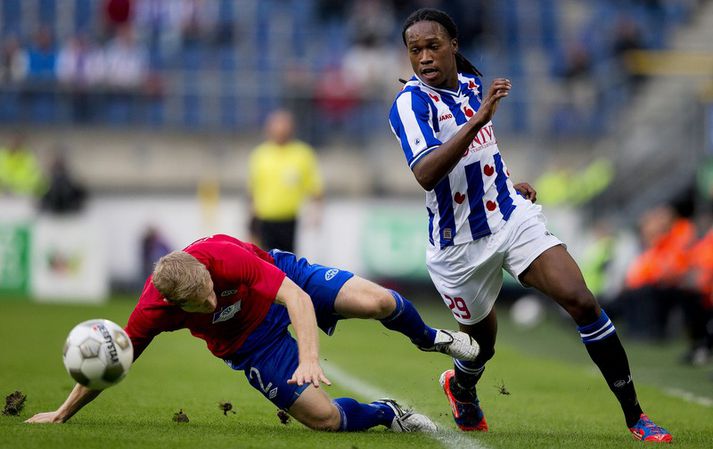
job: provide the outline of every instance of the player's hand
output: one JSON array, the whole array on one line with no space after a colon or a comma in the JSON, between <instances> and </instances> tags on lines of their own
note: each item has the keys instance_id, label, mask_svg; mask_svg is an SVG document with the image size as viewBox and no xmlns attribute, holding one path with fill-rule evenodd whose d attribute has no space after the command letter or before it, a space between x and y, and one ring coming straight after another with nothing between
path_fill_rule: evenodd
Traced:
<instances>
[{"instance_id":1,"label":"player's hand","mask_svg":"<svg viewBox=\"0 0 713 449\"><path fill-rule=\"evenodd\" d=\"M60 423L64 422L59 419L59 415L57 411L52 412L45 412L36 414L30 418L25 421L25 423Z\"/></svg>"},{"instance_id":2,"label":"player's hand","mask_svg":"<svg viewBox=\"0 0 713 449\"><path fill-rule=\"evenodd\" d=\"M532 186L527 183L523 182L524 183L519 183L514 185L514 189L519 193L526 199L534 203L536 202L537 194L536 190Z\"/></svg>"},{"instance_id":3,"label":"player's hand","mask_svg":"<svg viewBox=\"0 0 713 449\"><path fill-rule=\"evenodd\" d=\"M479 123L482 127L489 122L494 115L500 100L509 95L512 85L510 80L503 78L495 78L488 89L487 95L484 99L478 111L472 119Z\"/></svg>"},{"instance_id":4,"label":"player's hand","mask_svg":"<svg viewBox=\"0 0 713 449\"><path fill-rule=\"evenodd\" d=\"M319 388L321 382L331 386L331 381L326 377L318 361L314 360L309 362L301 362L298 366L293 375L288 381L288 384L296 384L300 386L304 385L306 383L311 383L315 388Z\"/></svg>"}]
</instances>

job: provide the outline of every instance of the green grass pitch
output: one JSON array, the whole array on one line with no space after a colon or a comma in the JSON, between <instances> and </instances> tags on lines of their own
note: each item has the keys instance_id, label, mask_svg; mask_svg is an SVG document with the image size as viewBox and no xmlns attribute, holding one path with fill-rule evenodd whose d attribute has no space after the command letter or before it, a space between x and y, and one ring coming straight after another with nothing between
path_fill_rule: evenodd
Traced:
<instances>
[{"instance_id":1,"label":"green grass pitch","mask_svg":"<svg viewBox=\"0 0 713 449\"><path fill-rule=\"evenodd\" d=\"M134 302L116 299L104 306L59 306L0 300L0 393L3 397L18 389L28 396L20 417L0 415L0 448L172 448L283 448L288 449L443 448L635 448L645 444L633 440L625 428L619 407L585 352L573 327L550 321L530 332L512 327L502 314L497 352L479 386L479 394L492 431L486 434L465 434L455 430L447 403L437 383L440 373L451 366L447 356L417 351L400 335L388 331L378 323L354 320L340 323L334 336L320 338L325 370L335 384L327 390L333 397L352 396L367 402L377 398L373 395L388 394L434 419L442 429L437 435L391 433L382 428L350 434L312 432L293 420L284 426L279 421L276 408L249 386L243 374L229 369L205 349L203 342L182 331L158 336L120 385L109 389L65 425L29 425L22 422L34 413L56 409L74 385L62 366L61 351L65 336L76 323L91 318L107 318L124 325ZM642 404L651 417L673 433L675 446L683 448L713 448L713 383L710 379L710 368L679 367L676 360L683 347L681 342L659 347L625 342ZM454 323L444 307L419 305L428 321L437 326L452 327ZM232 402L236 413L225 416L219 408L219 401ZM191 422L178 424L171 419L182 408ZM693 400L680 397L685 391Z\"/></svg>"}]
</instances>

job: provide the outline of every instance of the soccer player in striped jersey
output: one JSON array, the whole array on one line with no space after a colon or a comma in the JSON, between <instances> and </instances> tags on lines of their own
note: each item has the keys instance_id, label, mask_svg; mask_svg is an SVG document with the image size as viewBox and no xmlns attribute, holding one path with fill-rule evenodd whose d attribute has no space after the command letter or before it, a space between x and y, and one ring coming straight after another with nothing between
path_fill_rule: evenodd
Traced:
<instances>
[{"instance_id":1,"label":"soccer player in striped jersey","mask_svg":"<svg viewBox=\"0 0 713 449\"><path fill-rule=\"evenodd\" d=\"M511 91L511 81L501 78L494 79L485 95L480 72L459 52L456 25L446 13L433 9L420 9L409 16L403 25L402 36L414 73L394 100L389 120L415 178L426 192L428 224L427 266L435 286L462 329L476 339L482 349L475 361L454 360L454 369L442 373L441 384L451 405L455 421L460 429L486 431L488 427L476 391L476 385L483 373L486 362L493 357L497 326L494 303L502 285L502 268L524 285L534 287L553 299L571 315L587 350L621 405L627 425L636 439L671 442L670 433L652 422L643 412L638 402L625 351L610 320L586 286L579 268L561 241L547 230L541 208L534 204L536 193L528 184L513 185L506 165L500 153L491 120L500 102Z\"/></svg>"}]
</instances>

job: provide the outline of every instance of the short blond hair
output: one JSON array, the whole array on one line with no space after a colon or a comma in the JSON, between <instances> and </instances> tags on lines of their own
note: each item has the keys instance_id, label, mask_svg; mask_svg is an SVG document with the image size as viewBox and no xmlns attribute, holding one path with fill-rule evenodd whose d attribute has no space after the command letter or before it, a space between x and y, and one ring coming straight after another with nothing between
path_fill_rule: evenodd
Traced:
<instances>
[{"instance_id":1,"label":"short blond hair","mask_svg":"<svg viewBox=\"0 0 713 449\"><path fill-rule=\"evenodd\" d=\"M181 303L191 299L200 297L208 293L210 275L207 269L198 259L183 251L174 251L159 259L154 268L152 281L154 285L167 301L174 303Z\"/></svg>"}]
</instances>

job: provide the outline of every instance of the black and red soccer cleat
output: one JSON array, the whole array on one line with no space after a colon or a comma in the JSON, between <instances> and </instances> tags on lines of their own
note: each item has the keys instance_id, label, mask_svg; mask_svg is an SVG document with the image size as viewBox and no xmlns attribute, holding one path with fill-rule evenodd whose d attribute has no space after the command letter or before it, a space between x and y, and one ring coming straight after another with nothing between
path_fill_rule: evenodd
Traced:
<instances>
[{"instance_id":1,"label":"black and red soccer cleat","mask_svg":"<svg viewBox=\"0 0 713 449\"><path fill-rule=\"evenodd\" d=\"M460 401L456 398L451 389L452 382L454 381L455 371L452 369L442 373L439 381L451 406L453 417L459 429L463 431L488 431L488 425L478 401L476 397L472 402L466 402Z\"/></svg>"}]
</instances>

